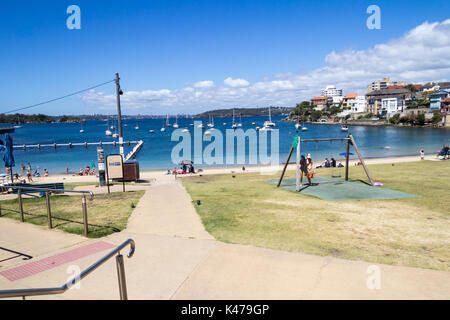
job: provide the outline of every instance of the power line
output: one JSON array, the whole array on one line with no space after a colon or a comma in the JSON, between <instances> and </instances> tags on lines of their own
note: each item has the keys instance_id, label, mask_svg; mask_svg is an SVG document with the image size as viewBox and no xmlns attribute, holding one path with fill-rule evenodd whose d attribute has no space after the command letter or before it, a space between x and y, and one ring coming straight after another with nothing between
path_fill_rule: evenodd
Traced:
<instances>
[{"instance_id":1,"label":"power line","mask_svg":"<svg viewBox=\"0 0 450 320\"><path fill-rule=\"evenodd\" d=\"M32 108L35 107L45 104L60 100L68 97L76 95L81 93L110 83L115 82L115 79L87 88L73 93L72 93L53 99L35 104L28 106L19 108L2 113L3 114L13 113L19 111Z\"/></svg>"}]
</instances>

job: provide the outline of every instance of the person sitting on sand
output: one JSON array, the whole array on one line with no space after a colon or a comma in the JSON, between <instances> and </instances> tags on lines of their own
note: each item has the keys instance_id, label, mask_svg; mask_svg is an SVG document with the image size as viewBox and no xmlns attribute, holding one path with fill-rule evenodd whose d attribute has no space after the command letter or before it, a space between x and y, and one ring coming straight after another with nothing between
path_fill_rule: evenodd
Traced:
<instances>
[{"instance_id":1,"label":"person sitting on sand","mask_svg":"<svg viewBox=\"0 0 450 320\"><path fill-rule=\"evenodd\" d=\"M323 165L325 168L329 168L330 166L330 162L327 157L326 159L325 157L324 163L323 161Z\"/></svg>"},{"instance_id":2,"label":"person sitting on sand","mask_svg":"<svg viewBox=\"0 0 450 320\"><path fill-rule=\"evenodd\" d=\"M336 167L336 160L333 158L331 158L330 165L332 167Z\"/></svg>"},{"instance_id":3,"label":"person sitting on sand","mask_svg":"<svg viewBox=\"0 0 450 320\"><path fill-rule=\"evenodd\" d=\"M450 154L449 153L449 147L445 144L444 144L442 149L438 155L438 156L442 156L443 158L443 160L449 159Z\"/></svg>"},{"instance_id":4,"label":"person sitting on sand","mask_svg":"<svg viewBox=\"0 0 450 320\"><path fill-rule=\"evenodd\" d=\"M85 171L81 168L80 167L79 174L81 176L82 176L84 172Z\"/></svg>"},{"instance_id":5,"label":"person sitting on sand","mask_svg":"<svg viewBox=\"0 0 450 320\"><path fill-rule=\"evenodd\" d=\"M44 170L44 176L47 177L49 176L49 173L47 169L45 167Z\"/></svg>"}]
</instances>

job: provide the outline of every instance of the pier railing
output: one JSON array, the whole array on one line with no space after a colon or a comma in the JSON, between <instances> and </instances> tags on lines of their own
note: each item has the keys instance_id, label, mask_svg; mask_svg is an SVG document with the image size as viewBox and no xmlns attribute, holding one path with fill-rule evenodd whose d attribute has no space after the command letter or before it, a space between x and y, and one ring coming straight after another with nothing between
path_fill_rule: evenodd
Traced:
<instances>
[{"instance_id":1,"label":"pier railing","mask_svg":"<svg viewBox=\"0 0 450 320\"><path fill-rule=\"evenodd\" d=\"M62 294L80 281L116 254L116 260L118 281L120 297L121 300L128 300L125 271L123 257L120 253L121 250L128 245L130 246L130 250L127 256L128 258L132 257L135 251L135 243L133 239L128 239L99 260L86 269L78 275L77 275L60 287L52 288L23 289L7 290L0 290L0 298L6 298L23 297L24 300L26 296L34 296L47 295Z\"/></svg>"},{"instance_id":2,"label":"pier railing","mask_svg":"<svg viewBox=\"0 0 450 320\"><path fill-rule=\"evenodd\" d=\"M84 236L88 237L88 223L87 206L87 202L86 195L89 194L90 195L89 200L93 200L95 194L91 191L85 191L71 190L51 188L26 187L22 186L5 186L4 188L15 190L17 190L19 205L19 210L20 218L21 222L24 222L23 198L22 197L24 193L28 191L28 194L30 191L34 192L45 193L48 222L49 229L53 228L51 208L50 197L51 193L77 193L82 194L82 208L83 216L84 232Z\"/></svg>"},{"instance_id":3,"label":"pier railing","mask_svg":"<svg viewBox=\"0 0 450 320\"><path fill-rule=\"evenodd\" d=\"M136 154L139 152L143 145L143 141L141 140L137 142L137 143L132 150L132 151L129 152L125 158L125 161L135 158Z\"/></svg>"},{"instance_id":4,"label":"pier railing","mask_svg":"<svg viewBox=\"0 0 450 320\"><path fill-rule=\"evenodd\" d=\"M70 143L72 142L66 143L59 143L47 144L30 144L14 145L13 148L21 148L25 150L28 148L35 148L39 149L47 147L51 147L55 149L58 147L67 147L71 148L77 146L82 146L86 148L89 146L95 146L112 145L115 147L119 145L119 142L115 141L109 141L107 142L92 142ZM141 141L127 141L123 143L129 145L133 144L137 144Z\"/></svg>"}]
</instances>

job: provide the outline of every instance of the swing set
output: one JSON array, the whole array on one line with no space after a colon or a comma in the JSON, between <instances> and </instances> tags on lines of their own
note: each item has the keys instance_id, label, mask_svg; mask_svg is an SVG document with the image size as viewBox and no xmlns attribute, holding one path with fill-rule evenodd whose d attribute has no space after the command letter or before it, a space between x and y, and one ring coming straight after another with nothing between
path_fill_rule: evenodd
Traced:
<instances>
[{"instance_id":1,"label":"swing set","mask_svg":"<svg viewBox=\"0 0 450 320\"><path fill-rule=\"evenodd\" d=\"M363 158L360 153L354 138L350 133L344 138L336 138L314 139L304 139L302 140L300 136L296 136L293 142L287 159L278 182L277 187L280 187L281 184L294 149L296 149L296 191L300 193L300 180L301 178L300 165L301 143L304 143L306 149L306 143L311 142L315 142L317 148L319 143L327 141L330 142L330 150L332 147L332 142L337 141L346 142L345 163L345 181L348 181L349 177L349 163L350 149L350 145L352 145L358 156L359 160L363 167L366 175L367 175L370 185L374 186L375 184L370 174ZM336 168L332 167L332 178L341 178L341 168Z\"/></svg>"}]
</instances>

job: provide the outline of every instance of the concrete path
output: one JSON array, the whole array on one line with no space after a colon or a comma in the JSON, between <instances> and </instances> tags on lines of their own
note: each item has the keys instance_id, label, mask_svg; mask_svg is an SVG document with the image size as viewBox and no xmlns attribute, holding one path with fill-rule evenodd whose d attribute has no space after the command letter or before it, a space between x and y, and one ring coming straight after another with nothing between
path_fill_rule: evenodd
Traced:
<instances>
[{"instance_id":1,"label":"concrete path","mask_svg":"<svg viewBox=\"0 0 450 320\"><path fill-rule=\"evenodd\" d=\"M174 177L165 177L150 186L130 218L127 229L120 233L113 234L100 240L117 245L129 238L136 240L136 253L131 259L125 259L129 299L450 299L450 273L430 270L382 265L374 266L370 263L271 250L249 246L227 244L216 241L205 231L186 191ZM88 239L42 228L1 219L0 223L3 239L16 238L16 247L34 253L34 259L40 259L68 250L68 246L77 247L100 239ZM73 289L62 295L41 297L47 299L115 299L119 298L115 261L112 259L82 281L79 289ZM12 282L0 276L0 288L25 288L58 286L66 282L76 268L82 270L104 255L106 251L94 254L23 279ZM379 270L380 289L369 289L367 283L373 272ZM44 249L28 237L41 240ZM21 260L17 265L27 263ZM0 267L0 271L8 268ZM15 225L13 230L9 225Z\"/></svg>"}]
</instances>

